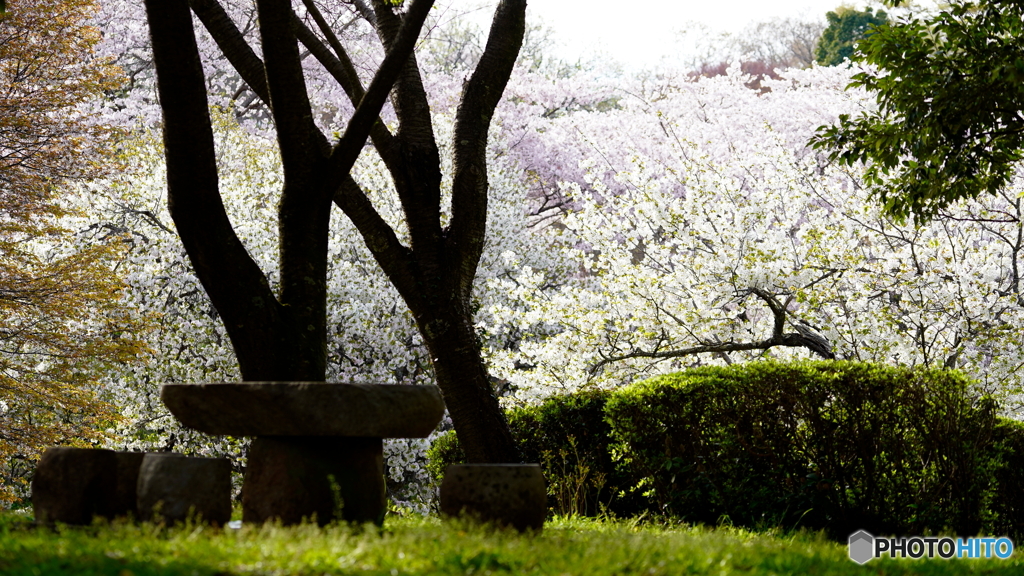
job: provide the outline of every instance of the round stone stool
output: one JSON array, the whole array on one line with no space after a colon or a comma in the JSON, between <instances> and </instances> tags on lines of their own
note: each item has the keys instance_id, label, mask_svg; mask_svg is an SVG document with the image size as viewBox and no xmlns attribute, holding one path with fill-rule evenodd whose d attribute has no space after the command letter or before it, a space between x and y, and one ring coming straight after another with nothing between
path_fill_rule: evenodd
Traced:
<instances>
[{"instance_id":1,"label":"round stone stool","mask_svg":"<svg viewBox=\"0 0 1024 576\"><path fill-rule=\"evenodd\" d=\"M463 464L448 466L440 490L440 504L442 515L449 517L466 516L477 521L506 527L511 526L522 532L528 530L541 530L546 514L546 488L540 464Z\"/></svg>"},{"instance_id":2,"label":"round stone stool","mask_svg":"<svg viewBox=\"0 0 1024 576\"><path fill-rule=\"evenodd\" d=\"M89 524L95 516L111 519L136 513L136 489L138 473L144 453L138 452L118 452L102 449L62 447L53 447L46 450L37 465L32 482L32 500L36 521L45 524L60 522L71 524Z\"/></svg>"},{"instance_id":3,"label":"round stone stool","mask_svg":"<svg viewBox=\"0 0 1024 576\"><path fill-rule=\"evenodd\" d=\"M194 519L223 526L231 519L231 467L229 459L191 457L170 453L151 453L145 455L139 470L137 490L138 512L142 520L162 519L170 523L186 521L190 516Z\"/></svg>"}]
</instances>

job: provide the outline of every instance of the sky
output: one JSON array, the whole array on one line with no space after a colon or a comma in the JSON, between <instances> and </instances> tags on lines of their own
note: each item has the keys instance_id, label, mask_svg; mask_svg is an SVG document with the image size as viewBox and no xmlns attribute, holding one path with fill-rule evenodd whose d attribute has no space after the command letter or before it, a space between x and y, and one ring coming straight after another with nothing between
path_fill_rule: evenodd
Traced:
<instances>
[{"instance_id":1,"label":"sky","mask_svg":"<svg viewBox=\"0 0 1024 576\"><path fill-rule=\"evenodd\" d=\"M701 1L665 0L652 2L632 0L586 0L582 2L563 0L528 0L528 19L531 24L542 24L552 29L557 43L554 51L561 58L572 62L605 54L617 58L626 68L642 68L656 66L662 58L676 55L687 46L679 40L679 31L688 28L693 29L692 22L700 23L717 32L737 33L750 23L766 21L776 17L825 20L825 14L843 4L844 0L710 0ZM437 0L436 5L440 9L449 4L454 10L476 10L472 18L485 29L497 0ZM876 3L858 0L845 2L860 9Z\"/></svg>"}]
</instances>

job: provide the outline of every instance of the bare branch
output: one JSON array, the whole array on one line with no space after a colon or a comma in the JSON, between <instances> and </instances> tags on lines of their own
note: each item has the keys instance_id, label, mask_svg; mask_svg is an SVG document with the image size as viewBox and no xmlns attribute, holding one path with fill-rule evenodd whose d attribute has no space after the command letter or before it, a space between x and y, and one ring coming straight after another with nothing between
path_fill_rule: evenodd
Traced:
<instances>
[{"instance_id":1,"label":"bare branch","mask_svg":"<svg viewBox=\"0 0 1024 576\"><path fill-rule=\"evenodd\" d=\"M460 289L460 294L469 295L470 285L483 248L487 208L487 186L486 147L490 121L507 83L522 45L525 29L526 0L502 0L496 9L485 50L471 77L465 86L457 114L454 135L454 169L452 199L452 217L448 247L455 255L465 283Z\"/></svg>"},{"instance_id":2,"label":"bare branch","mask_svg":"<svg viewBox=\"0 0 1024 576\"><path fill-rule=\"evenodd\" d=\"M773 295L762 289L758 288L751 288L750 292L764 301L772 311L774 319L773 332L773 338L783 335L787 312L785 306L776 299Z\"/></svg>"},{"instance_id":3,"label":"bare branch","mask_svg":"<svg viewBox=\"0 0 1024 576\"><path fill-rule=\"evenodd\" d=\"M331 47L333 54L327 49L305 24L302 20L293 14L293 22L298 38L310 51L343 88L354 106L358 106L363 97L365 92L354 66L340 42L322 15L311 0L304 0L307 9Z\"/></svg>"},{"instance_id":4,"label":"bare branch","mask_svg":"<svg viewBox=\"0 0 1024 576\"><path fill-rule=\"evenodd\" d=\"M420 295L411 279L415 277L411 268L411 251L399 241L393 230L374 209L371 202L356 182L347 173L333 199L334 203L346 214L356 227L375 259L403 297L410 302L415 302Z\"/></svg>"},{"instance_id":5,"label":"bare branch","mask_svg":"<svg viewBox=\"0 0 1024 576\"><path fill-rule=\"evenodd\" d=\"M413 0L396 39L379 68L351 119L342 137L334 147L330 160L331 176L340 182L344 173L348 173L358 156L370 130L377 120L379 112L387 98L396 80L402 72L408 62L423 23L433 4L433 0Z\"/></svg>"},{"instance_id":6,"label":"bare branch","mask_svg":"<svg viewBox=\"0 0 1024 576\"><path fill-rule=\"evenodd\" d=\"M250 88L266 105L270 105L270 94L267 85L265 69L262 60L257 56L221 5L215 0L189 0L190 6L231 64Z\"/></svg>"},{"instance_id":7,"label":"bare branch","mask_svg":"<svg viewBox=\"0 0 1024 576\"><path fill-rule=\"evenodd\" d=\"M399 123L396 134L398 153L408 161L407 166L418 165L416 173L408 173L406 169L392 172L409 228L414 250L439 256L441 235L440 218L440 153L434 136L429 103L414 53L410 52L408 59L396 78L392 100ZM397 41L399 32L412 14L411 9L402 16L393 13L393 4L388 0L372 0L377 17L376 31L383 45L390 52Z\"/></svg>"},{"instance_id":8,"label":"bare branch","mask_svg":"<svg viewBox=\"0 0 1024 576\"><path fill-rule=\"evenodd\" d=\"M339 56L332 54L297 16L293 16L297 36L299 40L343 88L354 106L358 106L365 94L365 90L352 63L339 43L335 50ZM370 131L370 136L376 148L390 169L393 163L397 161L394 157L393 150L393 137L379 116Z\"/></svg>"},{"instance_id":9,"label":"bare branch","mask_svg":"<svg viewBox=\"0 0 1024 576\"><path fill-rule=\"evenodd\" d=\"M753 342L718 342L703 344L681 349L669 350L653 350L649 351L637 350L624 354L606 357L588 368L588 372L593 376L603 367L612 363L634 358L667 359L676 358L705 353L724 354L730 352L761 350L767 350L774 347L805 347L819 355L831 359L835 356L823 354L820 342L801 333L787 333L783 332L788 313L785 306L775 296L760 288L751 288L750 292L765 302L773 313L774 323L772 336L764 340Z\"/></svg>"},{"instance_id":10,"label":"bare branch","mask_svg":"<svg viewBox=\"0 0 1024 576\"><path fill-rule=\"evenodd\" d=\"M376 28L377 22L376 14L374 12L363 0L348 0L348 2L354 6L362 17L373 26Z\"/></svg>"}]
</instances>

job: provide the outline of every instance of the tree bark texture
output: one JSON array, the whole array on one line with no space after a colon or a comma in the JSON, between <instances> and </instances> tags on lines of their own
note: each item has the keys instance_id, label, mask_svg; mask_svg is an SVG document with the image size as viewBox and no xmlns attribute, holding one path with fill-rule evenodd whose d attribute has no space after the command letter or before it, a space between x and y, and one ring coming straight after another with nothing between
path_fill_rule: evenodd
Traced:
<instances>
[{"instance_id":1,"label":"tree bark texture","mask_svg":"<svg viewBox=\"0 0 1024 576\"><path fill-rule=\"evenodd\" d=\"M470 292L483 247L487 209L486 145L490 121L512 71L525 31L526 0L499 1L481 62L466 83L455 120L452 218L448 227L441 227L441 161L430 118L430 106L412 47L433 0L412 0L400 14L388 0L360 4L360 12L374 25L388 54L367 88L363 88L344 49L312 2L311 15L327 44L294 15L290 0L257 0L263 58L258 57L216 0L146 0L163 112L170 212L199 278L225 323L245 380L323 380L326 372L326 287L330 208L336 204L353 221L373 255L412 311L425 342L460 441L470 462L519 462L520 456L490 383L473 326ZM268 106L275 124L285 172L279 214L281 287L277 295L233 232L220 199L208 106L190 10L195 13L255 95ZM339 141L332 144L314 123L299 57L299 42L341 85L356 109ZM369 136L391 173L408 225L410 244L404 245L348 173ZM379 121L380 110L390 94L399 123L394 135Z\"/></svg>"}]
</instances>

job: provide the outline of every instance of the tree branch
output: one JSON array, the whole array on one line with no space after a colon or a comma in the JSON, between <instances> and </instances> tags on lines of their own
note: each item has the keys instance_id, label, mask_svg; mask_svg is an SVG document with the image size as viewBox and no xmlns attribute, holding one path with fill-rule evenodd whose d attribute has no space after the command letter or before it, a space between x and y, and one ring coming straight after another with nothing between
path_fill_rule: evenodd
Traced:
<instances>
[{"instance_id":1,"label":"tree branch","mask_svg":"<svg viewBox=\"0 0 1024 576\"><path fill-rule=\"evenodd\" d=\"M364 19L366 19L375 29L377 24L376 14L373 11L363 0L349 0L349 3L353 5Z\"/></svg>"},{"instance_id":2,"label":"tree branch","mask_svg":"<svg viewBox=\"0 0 1024 576\"><path fill-rule=\"evenodd\" d=\"M399 241L392 228L383 220L359 186L347 173L334 197L334 202L354 224L377 262L406 301L410 303L417 302L420 296L413 280L416 276L412 269L411 251Z\"/></svg>"},{"instance_id":3,"label":"tree branch","mask_svg":"<svg viewBox=\"0 0 1024 576\"><path fill-rule=\"evenodd\" d=\"M777 337L782 335L784 330L787 312L786 307L775 298L775 296L760 288L751 288L750 292L764 301L772 311L774 320L773 329L773 338Z\"/></svg>"},{"instance_id":4,"label":"tree branch","mask_svg":"<svg viewBox=\"0 0 1024 576\"><path fill-rule=\"evenodd\" d=\"M365 91L354 67L340 44L335 47L336 57L297 16L293 16L297 36L299 40L343 88L354 106L358 106L365 95ZM376 120L370 132L370 137L375 147L390 170L397 161L393 149L393 142L394 138L378 115ZM325 20L323 26L327 25Z\"/></svg>"},{"instance_id":5,"label":"tree branch","mask_svg":"<svg viewBox=\"0 0 1024 576\"><path fill-rule=\"evenodd\" d=\"M413 0L396 40L384 59L352 117L342 137L334 147L330 160L331 177L340 184L344 174L348 173L358 156L370 130L375 122L395 82L405 66L411 54L423 23L433 4L433 0Z\"/></svg>"},{"instance_id":6,"label":"tree branch","mask_svg":"<svg viewBox=\"0 0 1024 576\"><path fill-rule=\"evenodd\" d=\"M399 123L396 133L398 152L403 158L402 170L392 172L409 228L414 250L423 253L431 252L436 254L440 246L441 232L440 221L440 155L433 132L430 108L414 53L410 55L396 79L392 101ZM401 17L395 14L390 0L372 0L377 19L376 29L381 42L390 53L396 43L401 26L411 17L411 10Z\"/></svg>"},{"instance_id":7,"label":"tree branch","mask_svg":"<svg viewBox=\"0 0 1024 576\"><path fill-rule=\"evenodd\" d=\"M455 257L461 281L460 294L467 298L484 243L487 208L487 176L486 155L488 131L493 114L511 74L525 35L525 0L502 0L496 9L485 50L471 77L465 86L456 117L454 136L454 170L452 200L452 217L447 248Z\"/></svg>"},{"instance_id":8,"label":"tree branch","mask_svg":"<svg viewBox=\"0 0 1024 576\"><path fill-rule=\"evenodd\" d=\"M785 306L773 295L760 288L751 288L750 292L765 302L771 310L774 318L772 337L756 342L718 342L710 344L704 344L676 350L659 350L647 351L637 350L624 354L606 357L588 368L588 372L592 376L597 374L600 369L609 364L620 361L635 358L668 359L704 353L724 353L741 351L764 350L779 346L786 347L805 347L820 355L817 344L801 334L783 332L788 313Z\"/></svg>"},{"instance_id":9,"label":"tree branch","mask_svg":"<svg viewBox=\"0 0 1024 576\"><path fill-rule=\"evenodd\" d=\"M295 35L292 26L293 11L289 0L256 0L260 23L260 34L265 60L264 64L271 101L271 110L275 122L285 174L286 188L288 188L289 173L301 166L308 168L313 161L311 135L316 131Z\"/></svg>"},{"instance_id":10,"label":"tree branch","mask_svg":"<svg viewBox=\"0 0 1024 576\"><path fill-rule=\"evenodd\" d=\"M259 349L268 334L276 332L280 307L265 276L243 246L232 228L220 196L213 135L209 114L205 83L187 0L146 0L145 5L151 34L158 89L163 116L164 143L167 168L169 211L197 275L218 311L237 351ZM273 360L268 358L265 363L242 365L244 380L274 376Z\"/></svg>"},{"instance_id":11,"label":"tree branch","mask_svg":"<svg viewBox=\"0 0 1024 576\"><path fill-rule=\"evenodd\" d=\"M190 5L225 56L256 96L270 109L271 105L266 73L263 62L251 48L240 31L216 0L189 0ZM311 135L320 151L325 155L331 152L331 144L315 125L310 125Z\"/></svg>"},{"instance_id":12,"label":"tree branch","mask_svg":"<svg viewBox=\"0 0 1024 576\"><path fill-rule=\"evenodd\" d=\"M254 93L269 107L270 103L270 93L267 86L266 73L262 60L257 56L221 5L215 0L189 0L190 6L231 64Z\"/></svg>"}]
</instances>

